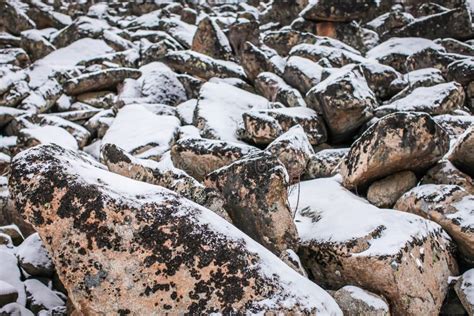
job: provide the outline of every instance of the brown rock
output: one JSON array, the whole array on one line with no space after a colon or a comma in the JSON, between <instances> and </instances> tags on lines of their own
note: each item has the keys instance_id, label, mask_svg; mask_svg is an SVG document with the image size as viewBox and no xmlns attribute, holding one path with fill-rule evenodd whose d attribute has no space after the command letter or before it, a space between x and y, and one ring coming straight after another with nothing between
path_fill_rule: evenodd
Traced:
<instances>
[{"instance_id":1,"label":"brown rock","mask_svg":"<svg viewBox=\"0 0 474 316\"><path fill-rule=\"evenodd\" d=\"M339 149L325 149L318 152L310 156L305 170L304 179L306 180L329 177L333 176L339 172L339 168L342 161L348 151L348 148L343 148Z\"/></svg>"},{"instance_id":2,"label":"brown rock","mask_svg":"<svg viewBox=\"0 0 474 316\"><path fill-rule=\"evenodd\" d=\"M469 315L474 315L474 304L472 300L472 294L474 283L474 269L470 269L463 274L456 282L454 288L463 306Z\"/></svg>"},{"instance_id":3,"label":"brown rock","mask_svg":"<svg viewBox=\"0 0 474 316\"><path fill-rule=\"evenodd\" d=\"M378 7L376 0L351 1L347 1L343 3L336 3L332 0L321 0L309 4L301 13L302 17L309 20L322 21L349 22L353 20L366 19L371 16L369 14Z\"/></svg>"},{"instance_id":4,"label":"brown rock","mask_svg":"<svg viewBox=\"0 0 474 316\"><path fill-rule=\"evenodd\" d=\"M341 170L344 186L351 189L366 185L372 181L402 170L409 170L416 171L428 168L438 161L447 151L449 147L449 139L446 133L428 114L418 113L407 113L401 112L385 116L366 130L359 139L353 143L342 165Z\"/></svg>"},{"instance_id":5,"label":"brown rock","mask_svg":"<svg viewBox=\"0 0 474 316\"><path fill-rule=\"evenodd\" d=\"M276 52L262 46L258 47L250 42L245 42L240 57L241 63L247 77L252 81L262 72L271 72L281 76L284 70L285 69L280 68L278 64L273 61L272 58L276 58L277 61L280 57L276 53Z\"/></svg>"},{"instance_id":6,"label":"brown rock","mask_svg":"<svg viewBox=\"0 0 474 316\"><path fill-rule=\"evenodd\" d=\"M238 19L236 22L229 26L228 31L228 36L230 44L238 58L240 57L244 49L245 43L249 42L255 45L258 45L260 41L260 24L256 21L251 21L243 19L244 20Z\"/></svg>"},{"instance_id":7,"label":"brown rock","mask_svg":"<svg viewBox=\"0 0 474 316\"><path fill-rule=\"evenodd\" d=\"M298 90L293 88L286 83L283 79L273 73L269 72L261 72L255 79L254 85L259 93L269 100L273 102L279 102L288 107L307 107L303 97Z\"/></svg>"},{"instance_id":8,"label":"brown rock","mask_svg":"<svg viewBox=\"0 0 474 316\"><path fill-rule=\"evenodd\" d=\"M17 157L12 167L11 187L17 202L28 220L34 224L42 237L77 313L89 314L121 312L135 314L165 313L171 311L204 314L220 311L235 313L249 311L275 313L323 313L341 315L340 310L328 294L284 264L276 257L212 212L157 186L139 182L105 171L102 166L78 154L53 145L37 147Z\"/></svg>"},{"instance_id":9,"label":"brown rock","mask_svg":"<svg viewBox=\"0 0 474 316\"><path fill-rule=\"evenodd\" d=\"M355 286L345 286L333 293L332 295L345 314L348 315L389 316L390 314L389 306L386 300L382 297Z\"/></svg>"},{"instance_id":10,"label":"brown rock","mask_svg":"<svg viewBox=\"0 0 474 316\"><path fill-rule=\"evenodd\" d=\"M471 127L462 134L451 150L448 159L457 167L461 170L465 172L472 177L474 177L474 127Z\"/></svg>"},{"instance_id":11,"label":"brown rock","mask_svg":"<svg viewBox=\"0 0 474 316\"><path fill-rule=\"evenodd\" d=\"M323 77L327 72L323 67L316 63L308 59L297 56L291 56L287 61L283 75L283 79L290 85L298 89L300 93L304 95L313 87L322 81Z\"/></svg>"},{"instance_id":12,"label":"brown rock","mask_svg":"<svg viewBox=\"0 0 474 316\"><path fill-rule=\"evenodd\" d=\"M220 28L215 21L213 21L210 17L206 17L199 21L198 27L194 35L191 49L196 52L204 54L217 59L226 60L232 60L233 58L232 49L228 40L225 34Z\"/></svg>"},{"instance_id":13,"label":"brown rock","mask_svg":"<svg viewBox=\"0 0 474 316\"><path fill-rule=\"evenodd\" d=\"M403 194L412 188L417 185L417 180L416 176L413 172L409 171L401 171L377 181L371 184L368 189L367 196L368 201L378 207L383 208L391 208Z\"/></svg>"},{"instance_id":14,"label":"brown rock","mask_svg":"<svg viewBox=\"0 0 474 316\"><path fill-rule=\"evenodd\" d=\"M422 184L437 184L456 185L461 187L471 194L474 194L474 180L468 175L464 173L455 167L449 160L443 160L438 162L434 167L430 169L422 179Z\"/></svg>"},{"instance_id":15,"label":"brown rock","mask_svg":"<svg viewBox=\"0 0 474 316\"><path fill-rule=\"evenodd\" d=\"M28 30L30 31L25 31L21 33L21 41L20 45L28 54L31 60L34 61L42 58L55 50L55 47L47 40L43 37L39 31L35 30Z\"/></svg>"}]
</instances>

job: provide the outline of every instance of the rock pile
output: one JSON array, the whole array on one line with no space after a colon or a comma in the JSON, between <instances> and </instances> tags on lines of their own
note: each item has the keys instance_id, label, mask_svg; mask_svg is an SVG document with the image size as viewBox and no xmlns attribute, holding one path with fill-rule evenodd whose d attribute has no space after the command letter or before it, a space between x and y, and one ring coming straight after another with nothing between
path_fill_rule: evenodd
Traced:
<instances>
[{"instance_id":1,"label":"rock pile","mask_svg":"<svg viewBox=\"0 0 474 316\"><path fill-rule=\"evenodd\" d=\"M0 315L83 315L96 314L142 315L187 314L403 315L474 314L474 83L474 6L470 0L409 0L187 1L128 2L0 0Z\"/></svg>"}]
</instances>

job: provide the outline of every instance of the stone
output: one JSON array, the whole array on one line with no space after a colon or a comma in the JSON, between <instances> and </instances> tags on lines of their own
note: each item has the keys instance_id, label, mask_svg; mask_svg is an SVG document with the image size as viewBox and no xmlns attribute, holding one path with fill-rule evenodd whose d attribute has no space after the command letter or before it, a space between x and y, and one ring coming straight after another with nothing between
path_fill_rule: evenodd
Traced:
<instances>
[{"instance_id":1,"label":"stone","mask_svg":"<svg viewBox=\"0 0 474 316\"><path fill-rule=\"evenodd\" d=\"M338 149L324 149L310 156L307 164L305 172L303 178L306 180L329 177L333 176L339 172L339 168L342 161L348 152L349 148L342 148Z\"/></svg>"},{"instance_id":2,"label":"stone","mask_svg":"<svg viewBox=\"0 0 474 316\"><path fill-rule=\"evenodd\" d=\"M399 97L405 96L417 88L422 87L428 87L443 83L447 82L446 81L442 73L439 69L433 68L425 68L417 70L411 71L405 74L400 78L398 78L392 81L389 88L393 93L399 93L393 98L395 99Z\"/></svg>"},{"instance_id":3,"label":"stone","mask_svg":"<svg viewBox=\"0 0 474 316\"><path fill-rule=\"evenodd\" d=\"M463 107L465 99L464 89L459 83L452 81L453 82L444 83L428 87L420 87L415 89L405 97L391 99L388 103L378 107L374 110L377 117L382 117L388 114L398 112L424 112L434 116L436 115L449 114L453 113Z\"/></svg>"},{"instance_id":4,"label":"stone","mask_svg":"<svg viewBox=\"0 0 474 316\"><path fill-rule=\"evenodd\" d=\"M317 62L323 59L327 59L333 67L339 68L349 64L356 64L364 62L367 62L367 59L357 54L352 51L344 49L337 47L333 47L317 43L315 44L300 44L293 47L290 51L290 56L297 56L309 59L315 62Z\"/></svg>"},{"instance_id":5,"label":"stone","mask_svg":"<svg viewBox=\"0 0 474 316\"><path fill-rule=\"evenodd\" d=\"M24 68L30 65L31 61L27 53L21 48L3 48L5 49L0 49L0 60L1 64L4 64Z\"/></svg>"},{"instance_id":6,"label":"stone","mask_svg":"<svg viewBox=\"0 0 474 316\"><path fill-rule=\"evenodd\" d=\"M323 67L316 63L308 59L297 56L291 56L287 61L283 75L283 79L290 85L296 88L302 95L306 95L309 90L323 80L323 74L326 73Z\"/></svg>"},{"instance_id":7,"label":"stone","mask_svg":"<svg viewBox=\"0 0 474 316\"><path fill-rule=\"evenodd\" d=\"M299 107L293 108L279 108L264 110L251 110L243 113L242 115L245 132L245 138L256 144L263 145L269 144L283 133L287 131L293 126L298 124L302 126L310 143L314 146L327 141L327 132L322 118L313 110L309 108Z\"/></svg>"},{"instance_id":8,"label":"stone","mask_svg":"<svg viewBox=\"0 0 474 316\"><path fill-rule=\"evenodd\" d=\"M431 47L427 47L412 54L406 58L405 64L407 71L411 71L426 68L436 68L440 70L446 77L448 67L452 63L456 61L465 59L467 57L460 55L447 53L443 50L435 49Z\"/></svg>"},{"instance_id":9,"label":"stone","mask_svg":"<svg viewBox=\"0 0 474 316\"><path fill-rule=\"evenodd\" d=\"M208 313L220 311L238 312L315 313L342 315L341 311L327 293L283 263L275 256L214 213L163 188L126 178L107 171L99 164L88 158L53 145L37 147L17 156L12 166L11 188L17 202L28 220L34 224L52 254L52 259L77 313L115 313L148 314L160 311L180 310L192 313ZM198 284L209 284L202 290ZM119 288L121 295L116 295Z\"/></svg>"},{"instance_id":10,"label":"stone","mask_svg":"<svg viewBox=\"0 0 474 316\"><path fill-rule=\"evenodd\" d=\"M400 38L394 37L378 45L367 52L366 57L370 59L374 59L381 63L392 67L396 70L402 73L406 73L408 70L405 64L407 58L411 55L421 51L427 48L437 51L445 52L445 49L440 45L430 40L426 39L410 37L404 38Z\"/></svg>"},{"instance_id":11,"label":"stone","mask_svg":"<svg viewBox=\"0 0 474 316\"><path fill-rule=\"evenodd\" d=\"M474 222L471 220L474 213L474 196L470 194L459 186L453 185L445 185L425 184L412 189L404 194L396 203L394 207L396 209L422 216L439 224L453 239L456 243L463 259L471 265L474 261Z\"/></svg>"},{"instance_id":12,"label":"stone","mask_svg":"<svg viewBox=\"0 0 474 316\"><path fill-rule=\"evenodd\" d=\"M308 106L321 113L324 118L327 125L331 141L334 142L342 142L349 139L360 126L372 118L372 111L377 105L377 101L375 95L370 89L364 75L356 69L346 67L341 70L336 72L311 89L306 96L306 102Z\"/></svg>"},{"instance_id":13,"label":"stone","mask_svg":"<svg viewBox=\"0 0 474 316\"><path fill-rule=\"evenodd\" d=\"M44 246L42 241L37 233L34 233L27 237L23 242L18 248L17 254L19 261L20 267L26 272L30 275L39 277L42 276L47 277L51 277L54 271L54 267L49 254Z\"/></svg>"},{"instance_id":14,"label":"stone","mask_svg":"<svg viewBox=\"0 0 474 316\"><path fill-rule=\"evenodd\" d=\"M313 44L317 41L317 37L311 33L307 32L303 32L292 29L281 29L277 31L270 31L265 33L263 39L263 43L269 47L276 50L280 56L284 56L288 55L292 47L304 43L309 44Z\"/></svg>"},{"instance_id":15,"label":"stone","mask_svg":"<svg viewBox=\"0 0 474 316\"><path fill-rule=\"evenodd\" d=\"M474 194L474 180L468 175L464 173L458 169L448 160L442 160L433 167L427 171L421 182L423 184L437 184L456 185L461 187L471 194Z\"/></svg>"},{"instance_id":16,"label":"stone","mask_svg":"<svg viewBox=\"0 0 474 316\"><path fill-rule=\"evenodd\" d=\"M200 53L189 50L186 51L170 52L166 54L162 61L171 68L177 72L188 73L207 80L213 77L226 78L234 78L246 79L246 76L241 66L233 62L213 58Z\"/></svg>"},{"instance_id":17,"label":"stone","mask_svg":"<svg viewBox=\"0 0 474 316\"><path fill-rule=\"evenodd\" d=\"M474 127L471 126L459 137L457 141L452 147L449 154L448 159L458 168L462 171L468 174L469 176L474 177Z\"/></svg>"},{"instance_id":18,"label":"stone","mask_svg":"<svg viewBox=\"0 0 474 316\"><path fill-rule=\"evenodd\" d=\"M157 115L142 105L138 104L130 104L120 109L116 117L110 127L105 133L102 140L103 144L109 143L114 144L135 156L151 150L158 150L159 155L169 150L174 143L177 137L178 129L181 124L177 117L166 115Z\"/></svg>"},{"instance_id":19,"label":"stone","mask_svg":"<svg viewBox=\"0 0 474 316\"><path fill-rule=\"evenodd\" d=\"M42 58L50 53L55 50L55 47L47 40L43 37L39 31L35 30L29 30L21 33L21 41L20 45L28 54L31 60L35 61Z\"/></svg>"},{"instance_id":20,"label":"stone","mask_svg":"<svg viewBox=\"0 0 474 316\"><path fill-rule=\"evenodd\" d=\"M341 172L344 186L350 189L362 187L373 181L399 171L407 170L416 171L425 170L434 165L449 149L449 139L446 133L428 114L412 112L401 112L385 116L367 129L352 145L341 167Z\"/></svg>"},{"instance_id":21,"label":"stone","mask_svg":"<svg viewBox=\"0 0 474 316\"><path fill-rule=\"evenodd\" d=\"M445 49L448 53L465 55L470 56L474 56L474 49L472 46L458 40L451 38L440 38L435 40L435 43L439 44L445 48Z\"/></svg>"},{"instance_id":22,"label":"stone","mask_svg":"<svg viewBox=\"0 0 474 316\"><path fill-rule=\"evenodd\" d=\"M390 315L389 305L384 298L360 288L359 287L347 285L338 290L332 295L345 314L349 315L354 314L361 315L384 316Z\"/></svg>"},{"instance_id":23,"label":"stone","mask_svg":"<svg viewBox=\"0 0 474 316\"><path fill-rule=\"evenodd\" d=\"M26 13L27 7L25 4L19 1L2 1L0 8L0 25L14 35L19 35L23 31L35 28L36 24L30 19Z\"/></svg>"},{"instance_id":24,"label":"stone","mask_svg":"<svg viewBox=\"0 0 474 316\"><path fill-rule=\"evenodd\" d=\"M42 113L47 111L53 107L55 103L60 97L62 95L63 89L60 83L54 78L50 78L40 86L29 92L28 96L22 100L18 107L20 109L26 110L30 112L38 113Z\"/></svg>"},{"instance_id":25,"label":"stone","mask_svg":"<svg viewBox=\"0 0 474 316\"><path fill-rule=\"evenodd\" d=\"M12 224L4 226L0 226L0 233L3 234L8 235L11 239L14 246L18 246L24 241L24 237L17 225L13 224Z\"/></svg>"},{"instance_id":26,"label":"stone","mask_svg":"<svg viewBox=\"0 0 474 316\"><path fill-rule=\"evenodd\" d=\"M65 129L61 127L48 125L44 126L40 126L30 125L30 127L21 129L18 133L17 143L17 147L21 150L28 148L33 147L40 144L48 144L53 143L69 149L76 150L78 149L78 144L75 138Z\"/></svg>"},{"instance_id":27,"label":"stone","mask_svg":"<svg viewBox=\"0 0 474 316\"><path fill-rule=\"evenodd\" d=\"M273 50L269 48L262 45L258 46L250 42L245 42L242 49L240 56L240 60L245 73L249 80L253 81L262 72L271 72L275 74L280 76L283 74L285 61Z\"/></svg>"},{"instance_id":28,"label":"stone","mask_svg":"<svg viewBox=\"0 0 474 316\"><path fill-rule=\"evenodd\" d=\"M358 65L358 67L363 73L369 87L374 93L378 98L384 100L391 96L393 92L390 90L390 85L393 81L401 78L401 75L396 70L389 66L373 62L366 62Z\"/></svg>"},{"instance_id":29,"label":"stone","mask_svg":"<svg viewBox=\"0 0 474 316\"><path fill-rule=\"evenodd\" d=\"M222 140L233 142L241 142L237 133L243 122L242 115L249 110L260 110L270 108L270 103L266 98L222 82L217 83L211 82L206 82L201 89L197 105L194 111L193 124L200 129L202 137L211 139Z\"/></svg>"},{"instance_id":30,"label":"stone","mask_svg":"<svg viewBox=\"0 0 474 316\"><path fill-rule=\"evenodd\" d=\"M208 189L196 180L180 169L174 168L171 161L171 166L167 159L157 162L146 159L141 159L134 157L123 150L112 144L106 144L101 147L101 161L107 166L110 171L132 179L164 187L173 191L215 212L230 222L230 218L227 213L223 208L224 201L220 195L216 191Z\"/></svg>"},{"instance_id":31,"label":"stone","mask_svg":"<svg viewBox=\"0 0 474 316\"><path fill-rule=\"evenodd\" d=\"M263 152L245 157L227 166L208 174L204 180L204 184L208 187L216 189L222 193L226 202L224 206L228 212L235 226L273 252L278 254L287 249L297 249L297 235L287 197L288 175L284 166L275 156L267 152Z\"/></svg>"},{"instance_id":32,"label":"stone","mask_svg":"<svg viewBox=\"0 0 474 316\"><path fill-rule=\"evenodd\" d=\"M64 306L65 302L54 292L40 281L35 279L29 279L24 282L27 295L27 305L31 311L36 314L43 310L52 310L60 306Z\"/></svg>"},{"instance_id":33,"label":"stone","mask_svg":"<svg viewBox=\"0 0 474 316\"><path fill-rule=\"evenodd\" d=\"M260 42L260 25L257 21L253 21L245 19L238 19L228 27L227 37L228 37L230 44L237 58L240 58L244 49L245 43L248 42L254 45L258 45Z\"/></svg>"},{"instance_id":34,"label":"stone","mask_svg":"<svg viewBox=\"0 0 474 316\"><path fill-rule=\"evenodd\" d=\"M87 92L104 90L110 88L114 88L119 83L127 78L131 78L135 79L141 76L141 72L137 70L129 68L113 68L105 70L89 73L70 79L65 83L64 88L65 92L69 95L76 95Z\"/></svg>"},{"instance_id":35,"label":"stone","mask_svg":"<svg viewBox=\"0 0 474 316\"><path fill-rule=\"evenodd\" d=\"M0 308L4 307L5 305L16 302L18 298L18 291L11 285L4 281L0 280ZM1 308L0 310L1 313Z\"/></svg>"},{"instance_id":36,"label":"stone","mask_svg":"<svg viewBox=\"0 0 474 316\"><path fill-rule=\"evenodd\" d=\"M277 138L271 143L267 147L265 150L278 158L284 165L288 173L290 184L299 182L301 176L305 170L309 159L311 155L314 155L314 151L303 128L299 125L295 125L286 132Z\"/></svg>"},{"instance_id":37,"label":"stone","mask_svg":"<svg viewBox=\"0 0 474 316\"><path fill-rule=\"evenodd\" d=\"M80 16L72 23L65 28L60 31L53 39L52 43L55 47L60 48L65 47L76 41L80 39L87 38L96 39L102 36L104 31L110 28L109 24L105 20L101 19L97 19L85 16Z\"/></svg>"},{"instance_id":38,"label":"stone","mask_svg":"<svg viewBox=\"0 0 474 316\"><path fill-rule=\"evenodd\" d=\"M191 49L196 52L210 56L210 57L222 60L232 60L233 58L232 49L228 40L224 32L220 28L217 23L207 16L200 20L196 31L194 35L192 44Z\"/></svg>"},{"instance_id":39,"label":"stone","mask_svg":"<svg viewBox=\"0 0 474 316\"><path fill-rule=\"evenodd\" d=\"M391 208L403 194L412 188L416 186L417 182L416 176L413 172L409 171L402 171L393 174L380 180L375 181L369 186L367 194L367 200L376 206L380 208Z\"/></svg>"},{"instance_id":40,"label":"stone","mask_svg":"<svg viewBox=\"0 0 474 316\"><path fill-rule=\"evenodd\" d=\"M340 183L341 179L337 177L302 181L299 190L292 190L289 200L295 214L295 221L300 239L299 255L311 279L329 289L337 289L348 284L356 284L366 290L384 296L390 304L392 315L417 315L438 314L448 290L448 278L459 273L454 256L454 243L439 225L412 214L386 209L379 209L344 188Z\"/></svg>"},{"instance_id":41,"label":"stone","mask_svg":"<svg viewBox=\"0 0 474 316\"><path fill-rule=\"evenodd\" d=\"M353 1L349 1L342 3L337 3L337 6L332 0L321 0L316 2L310 2L304 10L299 14L304 18L309 20L322 21L345 22L349 22L353 20L365 19L372 14L379 4L380 3L374 0Z\"/></svg>"},{"instance_id":42,"label":"stone","mask_svg":"<svg viewBox=\"0 0 474 316\"><path fill-rule=\"evenodd\" d=\"M178 140L175 145L171 148L171 157L174 165L178 168L183 170L196 179L202 181L207 174L227 165L248 155L259 151L257 148L247 145L217 140L212 140L201 138L187 138Z\"/></svg>"},{"instance_id":43,"label":"stone","mask_svg":"<svg viewBox=\"0 0 474 316\"><path fill-rule=\"evenodd\" d=\"M0 308L0 314L13 315L30 316L34 316L34 314L29 310L23 306L17 303L10 303Z\"/></svg>"},{"instance_id":44,"label":"stone","mask_svg":"<svg viewBox=\"0 0 474 316\"><path fill-rule=\"evenodd\" d=\"M385 38L390 37L394 30L403 27L408 24L414 21L416 19L410 13L399 10L392 10L392 11L385 13L366 23L364 26L376 32L381 38Z\"/></svg>"},{"instance_id":45,"label":"stone","mask_svg":"<svg viewBox=\"0 0 474 316\"><path fill-rule=\"evenodd\" d=\"M0 258L2 263L2 267L0 270L0 280L6 283L15 288L18 296L16 302L24 307L26 304L26 294L24 284L22 280L22 274L18 266L18 259L11 250L3 246L2 245L0 252Z\"/></svg>"},{"instance_id":46,"label":"stone","mask_svg":"<svg viewBox=\"0 0 474 316\"><path fill-rule=\"evenodd\" d=\"M279 102L288 107L307 107L303 97L298 90L293 88L286 83L283 79L276 75L272 73L268 72L261 72L255 79L254 84L258 92L262 95L269 100L273 102Z\"/></svg>"},{"instance_id":47,"label":"stone","mask_svg":"<svg viewBox=\"0 0 474 316\"><path fill-rule=\"evenodd\" d=\"M474 269L470 269L461 275L459 279L457 280L454 288L459 298L467 313L471 316L474 312L474 292L473 288L474 282Z\"/></svg>"}]
</instances>

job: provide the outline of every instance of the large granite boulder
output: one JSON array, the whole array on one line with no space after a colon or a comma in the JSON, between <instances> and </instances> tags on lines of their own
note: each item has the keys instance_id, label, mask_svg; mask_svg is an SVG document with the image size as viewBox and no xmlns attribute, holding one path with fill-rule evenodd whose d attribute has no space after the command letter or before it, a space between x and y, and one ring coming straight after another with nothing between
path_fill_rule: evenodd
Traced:
<instances>
[{"instance_id":1,"label":"large granite boulder","mask_svg":"<svg viewBox=\"0 0 474 316\"><path fill-rule=\"evenodd\" d=\"M238 312L303 313L342 314L337 305L326 292L284 264L275 256L214 213L160 187L132 180L106 171L103 166L82 155L51 145L37 147L18 155L13 164L11 187L17 203L25 216L33 224L44 241L77 313L94 314L98 313L153 314L179 310L188 313Z\"/></svg>"}]
</instances>

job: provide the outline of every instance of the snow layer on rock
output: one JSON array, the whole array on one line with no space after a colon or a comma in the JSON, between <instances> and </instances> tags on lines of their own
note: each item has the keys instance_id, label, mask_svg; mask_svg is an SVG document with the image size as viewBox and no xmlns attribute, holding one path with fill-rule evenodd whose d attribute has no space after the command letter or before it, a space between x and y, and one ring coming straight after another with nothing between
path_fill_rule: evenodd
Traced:
<instances>
[{"instance_id":1,"label":"snow layer on rock","mask_svg":"<svg viewBox=\"0 0 474 316\"><path fill-rule=\"evenodd\" d=\"M183 122L184 123L189 125L194 123L193 122L194 110L195 110L197 103L197 99L190 99L178 105L177 108L178 114L180 118Z\"/></svg>"},{"instance_id":2,"label":"snow layer on rock","mask_svg":"<svg viewBox=\"0 0 474 316\"><path fill-rule=\"evenodd\" d=\"M377 310L384 310L388 312L389 311L389 307L387 305L385 301L384 301L380 298L358 287L347 285L349 286L344 286L343 289L349 292L350 292L351 296L356 299L364 302L368 305L372 307Z\"/></svg>"},{"instance_id":3,"label":"snow layer on rock","mask_svg":"<svg viewBox=\"0 0 474 316\"><path fill-rule=\"evenodd\" d=\"M223 140L241 143L237 138L236 131L239 126L242 122L242 114L247 111L253 109L264 109L269 107L269 101L263 97L224 83L212 83L208 82L203 85L201 89L200 96L196 110L199 118L203 118L206 122L206 129L211 133L216 135L218 139Z\"/></svg>"},{"instance_id":4,"label":"snow layer on rock","mask_svg":"<svg viewBox=\"0 0 474 316\"><path fill-rule=\"evenodd\" d=\"M0 296L2 296L10 294L17 293L17 289L8 283L2 280L0 280Z\"/></svg>"},{"instance_id":5,"label":"snow layer on rock","mask_svg":"<svg viewBox=\"0 0 474 316\"><path fill-rule=\"evenodd\" d=\"M19 259L22 264L30 264L35 267L44 267L51 271L52 267L52 262L46 249L43 245L38 233L34 233L26 238L17 249L17 255Z\"/></svg>"},{"instance_id":6,"label":"snow layer on rock","mask_svg":"<svg viewBox=\"0 0 474 316\"><path fill-rule=\"evenodd\" d=\"M14 287L18 292L18 297L17 302L25 307L26 301L26 295L24 286L21 280L21 274L18 265L18 261L15 255L9 252L7 252L2 249L0 251L0 280L4 281Z\"/></svg>"},{"instance_id":7,"label":"snow layer on rock","mask_svg":"<svg viewBox=\"0 0 474 316\"><path fill-rule=\"evenodd\" d=\"M50 289L37 279L29 279L24 282L27 291L30 295L31 303L35 305L43 306L47 309L50 310L56 307L65 305L64 301L56 294Z\"/></svg>"},{"instance_id":8,"label":"snow layer on rock","mask_svg":"<svg viewBox=\"0 0 474 316\"><path fill-rule=\"evenodd\" d=\"M474 269L471 269L467 271L461 276L463 277L461 287L461 289L463 292L467 301L468 301L470 305L474 306Z\"/></svg>"},{"instance_id":9,"label":"snow layer on rock","mask_svg":"<svg viewBox=\"0 0 474 316\"><path fill-rule=\"evenodd\" d=\"M431 48L436 50L445 51L445 50L441 45L437 44L430 40L422 38L407 37L403 38L393 37L368 51L366 54L366 57L372 59L378 59L391 54L398 54L408 56L412 54L416 53L426 48Z\"/></svg>"},{"instance_id":10,"label":"snow layer on rock","mask_svg":"<svg viewBox=\"0 0 474 316\"><path fill-rule=\"evenodd\" d=\"M143 105L136 104L132 104L124 107L119 111L115 119L103 138L102 144L110 143L114 144L130 153L138 154L152 147L159 147L166 151L175 139L180 122L178 118L166 115L156 115L146 109Z\"/></svg>"},{"instance_id":11,"label":"snow layer on rock","mask_svg":"<svg viewBox=\"0 0 474 316\"><path fill-rule=\"evenodd\" d=\"M441 227L435 223L415 215L394 210L380 209L374 206L367 201L355 195L340 184L340 175L330 178L324 178L301 182L299 199L298 203L298 190L292 190L289 197L290 205L294 208L298 205L296 212L295 222L302 242L309 242L314 241L320 243L328 242L339 243L346 243L355 238L362 238L383 227L378 237L368 240L369 247L362 252L351 254L356 256L395 255L406 246L406 244L416 239L421 240L433 232L441 231ZM444 232L445 238L450 239Z\"/></svg>"},{"instance_id":12,"label":"snow layer on rock","mask_svg":"<svg viewBox=\"0 0 474 316\"><path fill-rule=\"evenodd\" d=\"M37 127L25 128L20 131L21 133L37 140L42 144L48 144L52 143L56 144L65 148L77 150L78 146L76 139L67 131L61 127L53 126L44 126L42 127Z\"/></svg>"},{"instance_id":13,"label":"snow layer on rock","mask_svg":"<svg viewBox=\"0 0 474 316\"><path fill-rule=\"evenodd\" d=\"M40 87L47 79L51 75L56 71L65 71L73 68L78 62L114 51L111 47L101 40L87 38L83 38L63 48L57 50L37 61L31 66L28 72L30 79L30 87Z\"/></svg>"}]
</instances>

